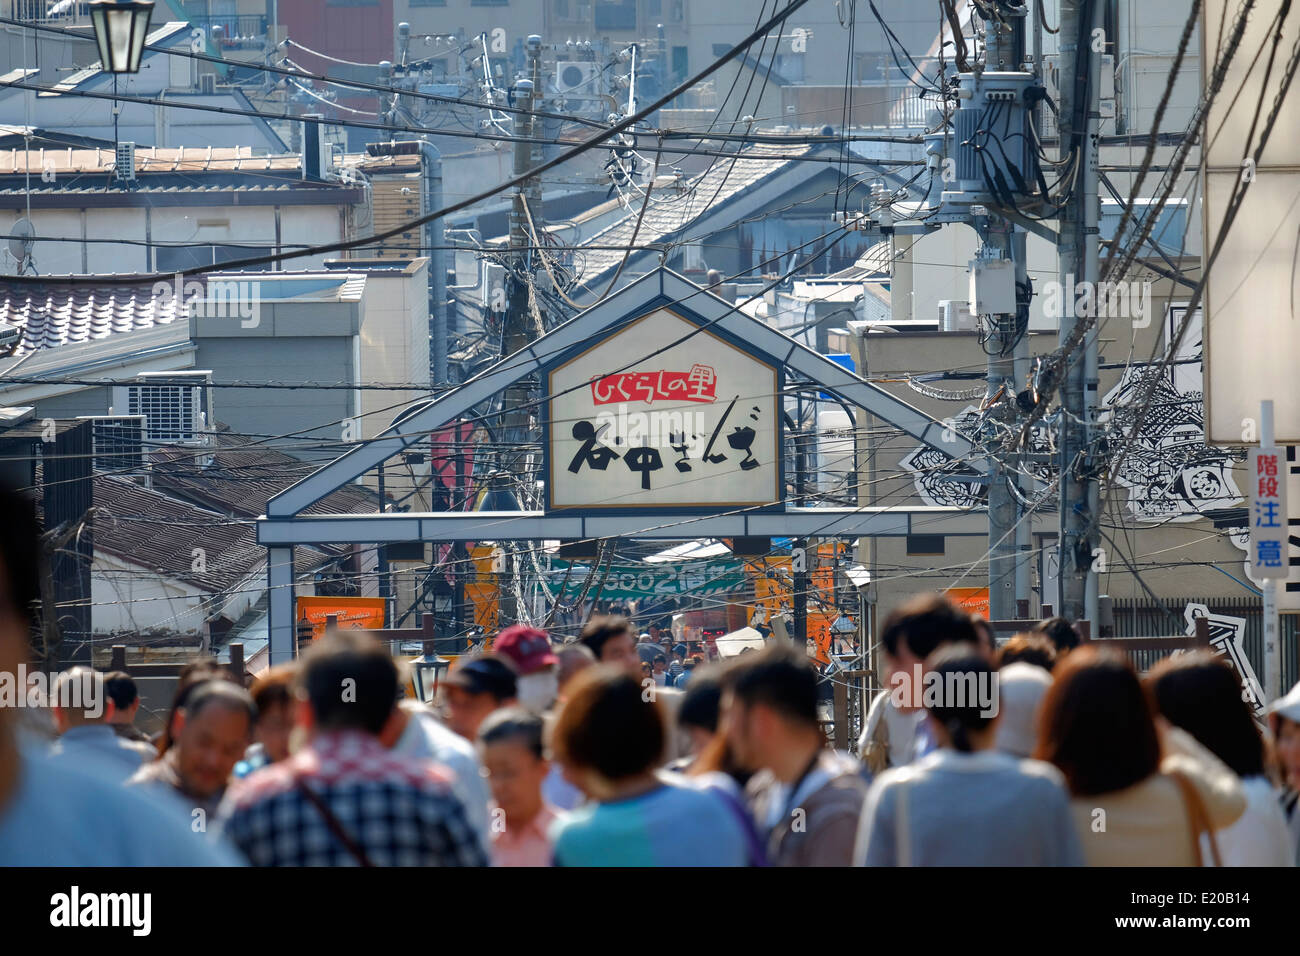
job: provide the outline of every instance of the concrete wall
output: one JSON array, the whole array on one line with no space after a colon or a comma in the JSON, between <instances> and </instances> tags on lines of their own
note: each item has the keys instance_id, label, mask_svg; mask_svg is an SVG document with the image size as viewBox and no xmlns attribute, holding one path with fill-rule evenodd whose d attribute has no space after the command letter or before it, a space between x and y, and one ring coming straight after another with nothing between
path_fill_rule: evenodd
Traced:
<instances>
[{"instance_id":1,"label":"concrete wall","mask_svg":"<svg viewBox=\"0 0 1300 956\"><path fill-rule=\"evenodd\" d=\"M308 459L333 459L341 452L342 422L353 414L353 391L345 389L269 390L253 388L217 388L212 400L214 419L229 425L234 432L259 437L294 436L276 443L278 448ZM354 380L352 337L292 336L261 339L234 336L221 338L205 337L198 340L197 367L212 370L214 381L341 383Z\"/></svg>"},{"instance_id":2,"label":"concrete wall","mask_svg":"<svg viewBox=\"0 0 1300 956\"><path fill-rule=\"evenodd\" d=\"M333 243L345 238L345 225L339 205L236 205L224 200L218 205L204 205L196 194L194 205L122 206L107 205L88 195L85 208L33 208L32 217L38 238L32 253L42 275L168 272L168 250L148 247L145 241L189 248L200 245L253 247L239 257L287 251L287 247ZM296 271L317 268L330 256L312 255L285 261L281 267ZM27 213L18 196L11 209L0 210L0 222L5 228ZM17 268L11 257L3 256L5 272ZM279 243L277 247L277 213L279 218Z\"/></svg>"}]
</instances>

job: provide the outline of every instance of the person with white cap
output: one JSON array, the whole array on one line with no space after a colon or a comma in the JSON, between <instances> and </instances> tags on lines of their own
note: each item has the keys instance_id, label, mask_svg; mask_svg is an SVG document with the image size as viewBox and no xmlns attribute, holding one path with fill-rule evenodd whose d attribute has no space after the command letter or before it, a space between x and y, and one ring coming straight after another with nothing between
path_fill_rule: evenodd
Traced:
<instances>
[{"instance_id":1,"label":"person with white cap","mask_svg":"<svg viewBox=\"0 0 1300 956\"><path fill-rule=\"evenodd\" d=\"M1296 865L1300 867L1300 683L1297 683L1288 694L1273 703L1269 709L1269 722L1273 737L1276 756L1283 777L1284 791L1282 799L1291 845L1294 852Z\"/></svg>"},{"instance_id":2,"label":"person with white cap","mask_svg":"<svg viewBox=\"0 0 1300 956\"><path fill-rule=\"evenodd\" d=\"M1030 758L1036 746L1040 704L1053 682L1050 673L1037 665L1021 662L1014 662L1003 667L998 671L999 713L993 749L1021 758Z\"/></svg>"}]
</instances>

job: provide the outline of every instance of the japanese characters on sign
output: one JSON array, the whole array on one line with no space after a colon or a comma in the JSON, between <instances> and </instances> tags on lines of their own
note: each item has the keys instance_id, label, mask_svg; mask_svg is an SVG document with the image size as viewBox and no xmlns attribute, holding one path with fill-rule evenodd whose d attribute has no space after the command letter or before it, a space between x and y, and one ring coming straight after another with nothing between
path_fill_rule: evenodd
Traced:
<instances>
[{"instance_id":1,"label":"japanese characters on sign","mask_svg":"<svg viewBox=\"0 0 1300 956\"><path fill-rule=\"evenodd\" d=\"M1249 557L1251 573L1257 579L1286 579L1290 573L1286 467L1286 455L1284 449L1274 446L1251 449L1248 462L1249 504L1248 516L1250 535Z\"/></svg>"},{"instance_id":2,"label":"japanese characters on sign","mask_svg":"<svg viewBox=\"0 0 1300 956\"><path fill-rule=\"evenodd\" d=\"M552 371L549 380L549 491L551 508L637 508L675 505L694 506L760 505L780 501L778 376L775 368L668 310L657 309Z\"/></svg>"},{"instance_id":3,"label":"japanese characters on sign","mask_svg":"<svg viewBox=\"0 0 1300 956\"><path fill-rule=\"evenodd\" d=\"M651 597L683 597L725 593L742 589L746 581L744 563L733 558L657 565L619 564L596 570L592 587L598 587L600 599L635 599ZM593 572L589 565L571 565L563 559L551 560L551 583L564 589L556 598L571 599L580 593Z\"/></svg>"}]
</instances>

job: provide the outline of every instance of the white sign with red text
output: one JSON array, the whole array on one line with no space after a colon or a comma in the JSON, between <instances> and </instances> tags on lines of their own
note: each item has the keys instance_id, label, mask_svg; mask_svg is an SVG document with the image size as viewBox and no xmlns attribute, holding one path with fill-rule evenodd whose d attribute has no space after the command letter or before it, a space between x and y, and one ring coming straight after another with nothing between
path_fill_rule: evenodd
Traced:
<instances>
[{"instance_id":1,"label":"white sign with red text","mask_svg":"<svg viewBox=\"0 0 1300 956\"><path fill-rule=\"evenodd\" d=\"M553 370L549 376L549 491L551 508L629 508L675 506L754 506L780 501L778 374L774 367L663 307L633 321L617 333Z\"/></svg>"}]
</instances>

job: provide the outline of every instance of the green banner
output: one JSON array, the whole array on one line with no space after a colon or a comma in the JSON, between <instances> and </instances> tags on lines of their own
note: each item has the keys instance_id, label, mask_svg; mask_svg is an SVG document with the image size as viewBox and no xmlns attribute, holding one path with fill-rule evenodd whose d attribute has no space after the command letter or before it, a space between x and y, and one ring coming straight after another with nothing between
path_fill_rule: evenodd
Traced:
<instances>
[{"instance_id":1,"label":"green banner","mask_svg":"<svg viewBox=\"0 0 1300 956\"><path fill-rule=\"evenodd\" d=\"M745 585L744 563L734 559L719 559L658 564L615 564L596 572L589 596L594 596L603 575L604 581L600 591L600 599L631 599L651 597L673 597L707 595L738 590ZM570 599L580 592L591 570L589 565L574 563L560 598ZM549 581L551 588L561 588L570 562L558 559L551 561L552 570Z\"/></svg>"}]
</instances>

